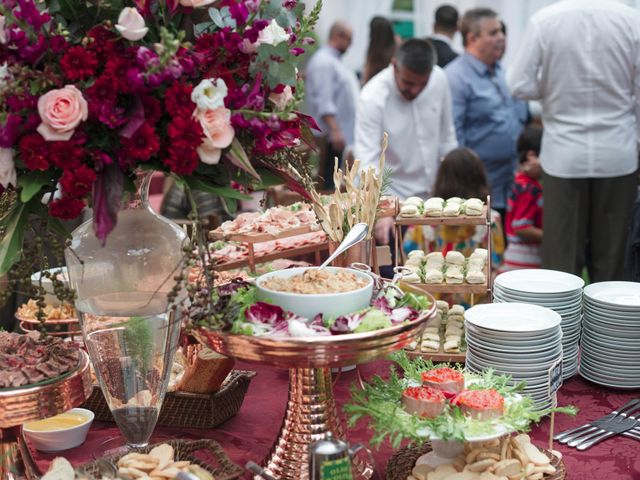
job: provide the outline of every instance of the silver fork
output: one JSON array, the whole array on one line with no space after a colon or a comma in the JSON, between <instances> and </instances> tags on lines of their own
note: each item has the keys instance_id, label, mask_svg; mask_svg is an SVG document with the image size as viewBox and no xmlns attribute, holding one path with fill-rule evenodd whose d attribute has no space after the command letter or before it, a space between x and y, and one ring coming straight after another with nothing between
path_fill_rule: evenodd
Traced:
<instances>
[{"instance_id":1,"label":"silver fork","mask_svg":"<svg viewBox=\"0 0 640 480\"><path fill-rule=\"evenodd\" d=\"M619 409L615 410L604 416L591 422L575 428L558 433L558 434L553 438L561 443L566 443L585 434L598 430L600 426L609 421L610 421L622 413L625 413L634 407L640 404L640 399L633 399Z\"/></svg>"},{"instance_id":2,"label":"silver fork","mask_svg":"<svg viewBox=\"0 0 640 480\"><path fill-rule=\"evenodd\" d=\"M599 442L617 434L623 433L637 426L637 418L633 415L628 415L623 413L606 425L606 430L598 435L590 435L589 438L584 438L576 445L568 444L571 446L576 446L577 449L581 451L589 448Z\"/></svg>"}]
</instances>

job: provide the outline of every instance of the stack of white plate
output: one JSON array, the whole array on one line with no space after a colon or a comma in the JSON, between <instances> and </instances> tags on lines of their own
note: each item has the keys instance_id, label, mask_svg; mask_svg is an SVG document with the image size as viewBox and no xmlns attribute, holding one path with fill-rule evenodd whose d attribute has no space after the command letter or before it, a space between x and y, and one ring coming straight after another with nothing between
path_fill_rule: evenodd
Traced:
<instances>
[{"instance_id":1,"label":"stack of white plate","mask_svg":"<svg viewBox=\"0 0 640 480\"><path fill-rule=\"evenodd\" d=\"M476 305L465 312L466 339L467 343L466 368L476 373L491 368L500 373L512 376L514 383L525 381L527 385L524 393L530 395L539 409L547 408L552 404L548 391L549 368L562 358L562 340L561 317L552 310L535 305L511 303Z\"/></svg>"},{"instance_id":2,"label":"stack of white plate","mask_svg":"<svg viewBox=\"0 0 640 480\"><path fill-rule=\"evenodd\" d=\"M640 283L611 281L591 284L584 289L584 313L582 337L582 349L580 363L580 374L585 378L601 385L620 388L640 388Z\"/></svg>"},{"instance_id":3,"label":"stack of white plate","mask_svg":"<svg viewBox=\"0 0 640 480\"><path fill-rule=\"evenodd\" d=\"M574 375L578 369L578 359L582 312L582 289L585 283L580 277L559 271L539 269L526 269L506 272L496 276L494 283L494 303L509 302L534 304L551 309L558 313L562 318L563 342L563 378L568 378Z\"/></svg>"}]
</instances>

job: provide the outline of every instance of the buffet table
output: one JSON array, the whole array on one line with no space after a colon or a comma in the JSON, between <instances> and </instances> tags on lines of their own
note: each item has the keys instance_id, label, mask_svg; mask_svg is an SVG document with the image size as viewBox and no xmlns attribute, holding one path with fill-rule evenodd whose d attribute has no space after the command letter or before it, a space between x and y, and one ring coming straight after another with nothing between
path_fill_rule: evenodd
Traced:
<instances>
[{"instance_id":1,"label":"buffet table","mask_svg":"<svg viewBox=\"0 0 640 480\"><path fill-rule=\"evenodd\" d=\"M157 428L151 442L177 438L197 439L205 437L214 439L220 443L233 461L242 467L249 459L258 462L265 457L277 434L286 404L288 383L288 375L286 370L239 362L236 368L258 371L258 375L254 378L238 415L214 430L178 429ZM563 453L568 479L582 480L603 479L609 480L640 479L640 441L616 436L583 452L554 443L555 448ZM573 404L581 410L577 417L556 415L556 432L580 425L607 413L638 395L638 391L626 391L606 389L575 376L564 384L560 391L559 405ZM119 434L115 425L95 422L84 445L78 448L60 453L76 465L93 460L92 452L104 439ZM355 371L342 373L335 386L335 396L340 406L349 400L349 389L356 380ZM385 464L394 451L386 444L374 453L380 478L384 478ZM550 422L546 419L531 432L538 446L547 446ZM362 366L365 379L374 374L385 375L388 371L388 361L380 361ZM349 441L366 443L370 436L362 423L349 431ZM39 453L32 450L34 458L41 469L46 469L49 461L57 455ZM244 478L252 478L248 473Z\"/></svg>"}]
</instances>

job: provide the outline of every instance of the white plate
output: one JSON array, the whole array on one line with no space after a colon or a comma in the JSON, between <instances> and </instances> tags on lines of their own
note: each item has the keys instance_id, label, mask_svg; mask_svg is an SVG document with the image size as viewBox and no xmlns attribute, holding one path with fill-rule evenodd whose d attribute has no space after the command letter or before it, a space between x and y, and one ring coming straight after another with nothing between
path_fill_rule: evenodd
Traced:
<instances>
[{"instance_id":1,"label":"white plate","mask_svg":"<svg viewBox=\"0 0 640 480\"><path fill-rule=\"evenodd\" d=\"M618 318L627 319L637 319L640 312L636 309L624 309L619 307L615 307L606 305L596 304L590 302L585 298L584 305L584 309L585 313L590 312L607 315Z\"/></svg>"},{"instance_id":2,"label":"white plate","mask_svg":"<svg viewBox=\"0 0 640 480\"><path fill-rule=\"evenodd\" d=\"M572 291L560 292L555 293L551 292L538 293L534 292L511 289L494 283L494 292L505 293L509 295L518 296L522 298L532 299L544 301L555 301L553 302L574 300L582 295L582 289L577 289Z\"/></svg>"},{"instance_id":3,"label":"white plate","mask_svg":"<svg viewBox=\"0 0 640 480\"><path fill-rule=\"evenodd\" d=\"M579 370L580 375L593 382L598 384L610 387L624 389L636 389L640 388L640 379L628 381L624 379L618 379L608 376L604 376L600 375L584 365L580 365Z\"/></svg>"},{"instance_id":4,"label":"white plate","mask_svg":"<svg viewBox=\"0 0 640 480\"><path fill-rule=\"evenodd\" d=\"M503 273L497 276L495 280L495 284L513 290L535 293L556 293L571 292L584 288L584 282L580 277L563 272L551 270L539 269L525 269L521 270L515 270Z\"/></svg>"},{"instance_id":5,"label":"white plate","mask_svg":"<svg viewBox=\"0 0 640 480\"><path fill-rule=\"evenodd\" d=\"M482 328L468 322L464 322L467 334L477 338L483 339L490 342L498 341L503 344L524 345L528 344L533 345L542 344L548 341L553 340L561 336L563 332L560 327L556 327L546 330L538 332L530 332L526 331L520 332L512 332L487 329Z\"/></svg>"},{"instance_id":6,"label":"white plate","mask_svg":"<svg viewBox=\"0 0 640 480\"><path fill-rule=\"evenodd\" d=\"M640 283L612 281L610 282L602 282L591 284L584 289L584 295L590 299L595 303L607 306L620 306L631 309L632 308L640 312Z\"/></svg>"},{"instance_id":7,"label":"white plate","mask_svg":"<svg viewBox=\"0 0 640 480\"><path fill-rule=\"evenodd\" d=\"M467 360L471 359L472 363L476 366L480 366L483 368L493 368L509 375L520 374L527 374L532 375L539 374L540 371L547 371L550 366L560 357L553 358L547 361L536 363L532 363L528 365L516 365L509 361L502 361L495 359L487 360L474 354L470 351L467 351Z\"/></svg>"},{"instance_id":8,"label":"white plate","mask_svg":"<svg viewBox=\"0 0 640 480\"><path fill-rule=\"evenodd\" d=\"M545 342L545 343L535 347L525 346L505 345L499 344L494 341L487 341L480 339L467 336L467 344L472 347L472 350L485 350L489 353L495 352L510 355L542 355L556 348L557 345L560 345L560 339L558 339L553 342Z\"/></svg>"},{"instance_id":9,"label":"white plate","mask_svg":"<svg viewBox=\"0 0 640 480\"><path fill-rule=\"evenodd\" d=\"M617 337L613 337L609 335L593 331L590 327L586 326L583 330L583 336L589 338L598 340L605 345L616 350L625 351L634 351L632 352L640 351L640 342L636 340Z\"/></svg>"},{"instance_id":10,"label":"white plate","mask_svg":"<svg viewBox=\"0 0 640 480\"><path fill-rule=\"evenodd\" d=\"M632 339L640 341L640 329L633 329L621 328L612 326L605 324L593 322L585 324L588 329L595 332L600 333L604 335L609 335L613 337L627 339Z\"/></svg>"},{"instance_id":11,"label":"white plate","mask_svg":"<svg viewBox=\"0 0 640 480\"><path fill-rule=\"evenodd\" d=\"M495 331L523 333L543 332L550 330L559 326L561 322L561 317L555 312L549 309L535 305L515 303L500 303L496 304L487 304L477 305L465 311L465 319L471 324L481 328Z\"/></svg>"},{"instance_id":12,"label":"white plate","mask_svg":"<svg viewBox=\"0 0 640 480\"><path fill-rule=\"evenodd\" d=\"M537 297L526 297L518 295L510 294L500 291L494 291L494 300L500 300L503 302L528 303L535 304L555 309L573 309L582 305L582 300L581 296L571 299L553 300L549 300Z\"/></svg>"},{"instance_id":13,"label":"white plate","mask_svg":"<svg viewBox=\"0 0 640 480\"><path fill-rule=\"evenodd\" d=\"M539 364L556 358L564 353L560 345L552 350L538 354L520 353L511 353L503 354L493 351L484 350L480 348L476 348L469 343L470 347L467 352L471 351L473 355L480 358L479 359L501 361L507 363L511 362L515 365L522 364Z\"/></svg>"}]
</instances>

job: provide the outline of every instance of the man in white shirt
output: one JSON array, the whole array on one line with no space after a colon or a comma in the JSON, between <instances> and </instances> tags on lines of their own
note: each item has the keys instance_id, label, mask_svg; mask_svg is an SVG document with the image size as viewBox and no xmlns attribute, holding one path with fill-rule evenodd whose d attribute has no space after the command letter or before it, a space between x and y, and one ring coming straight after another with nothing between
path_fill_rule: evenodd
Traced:
<instances>
[{"instance_id":1,"label":"man in white shirt","mask_svg":"<svg viewBox=\"0 0 640 480\"><path fill-rule=\"evenodd\" d=\"M457 145L451 110L451 99L447 79L442 69L435 65L435 52L427 40L410 39L400 46L392 60L392 64L369 81L361 91L356 117L355 136L355 157L361 160L363 168L378 165L383 132L387 132L389 136L386 154L386 166L392 170L390 193L403 198L411 196L428 197L432 188L441 158ZM376 223L376 238L380 244L388 244L393 221L389 217Z\"/></svg>"},{"instance_id":2,"label":"man in white shirt","mask_svg":"<svg viewBox=\"0 0 640 480\"><path fill-rule=\"evenodd\" d=\"M638 158L638 110L640 98L640 12L615 1L597 0L566 0L542 9L532 17L520 51L510 71L508 82L513 95L523 99L541 101L544 132L540 157L543 174L544 201L542 267L580 274L585 265L593 282L624 278L623 265L624 251L631 210L636 195Z\"/></svg>"}]
</instances>

